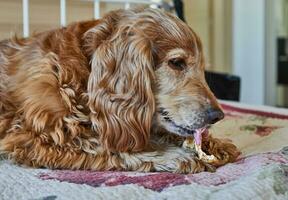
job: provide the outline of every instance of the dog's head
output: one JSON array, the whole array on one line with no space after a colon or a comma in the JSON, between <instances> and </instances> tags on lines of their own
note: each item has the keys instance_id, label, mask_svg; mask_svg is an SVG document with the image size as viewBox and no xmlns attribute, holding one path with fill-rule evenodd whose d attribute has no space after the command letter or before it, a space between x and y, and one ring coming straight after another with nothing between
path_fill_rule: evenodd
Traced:
<instances>
[{"instance_id":1,"label":"dog's head","mask_svg":"<svg viewBox=\"0 0 288 200\"><path fill-rule=\"evenodd\" d=\"M205 82L204 71L205 63L200 39L188 26L179 19L167 13L158 10L147 9L141 10L116 11L109 13L99 21L98 25L86 32L85 36L87 53L91 59L91 72L88 83L89 105L91 112L91 119L94 128L100 135L101 140L104 146L111 151L141 151L148 143L152 120L155 120L157 125L172 133L184 136L191 135L198 129L213 123L223 118L223 113L214 96Z\"/></svg>"}]
</instances>

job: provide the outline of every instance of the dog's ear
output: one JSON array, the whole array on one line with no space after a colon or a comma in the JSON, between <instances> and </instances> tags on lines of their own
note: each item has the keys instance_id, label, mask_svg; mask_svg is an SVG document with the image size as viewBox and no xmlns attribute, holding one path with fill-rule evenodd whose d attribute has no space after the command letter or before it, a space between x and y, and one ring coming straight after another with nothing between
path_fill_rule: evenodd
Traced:
<instances>
[{"instance_id":1,"label":"dog's ear","mask_svg":"<svg viewBox=\"0 0 288 200\"><path fill-rule=\"evenodd\" d=\"M91 72L88 83L89 106L91 111L91 120L95 131L99 134L102 145L108 150L112 152L117 151L132 151L136 152L142 150L147 146L150 134L150 130L155 106L154 98L151 87L152 82L154 78L152 51L152 46L150 40L139 34L133 31L127 26L118 30L110 39L100 44L92 56L91 68Z\"/></svg>"},{"instance_id":2,"label":"dog's ear","mask_svg":"<svg viewBox=\"0 0 288 200\"><path fill-rule=\"evenodd\" d=\"M102 18L99 20L97 25L87 31L84 35L84 48L85 54L91 57L95 50L96 49L97 49L99 45L106 41L111 35L114 31L119 19L123 17L127 11L121 10L115 10L117 11L112 11L107 14Z\"/></svg>"}]
</instances>

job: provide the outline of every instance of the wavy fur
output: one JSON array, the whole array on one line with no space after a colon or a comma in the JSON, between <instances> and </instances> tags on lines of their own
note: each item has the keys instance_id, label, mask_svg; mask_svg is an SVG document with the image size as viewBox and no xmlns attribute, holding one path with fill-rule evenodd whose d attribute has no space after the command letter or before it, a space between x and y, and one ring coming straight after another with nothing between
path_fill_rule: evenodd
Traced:
<instances>
[{"instance_id":1,"label":"wavy fur","mask_svg":"<svg viewBox=\"0 0 288 200\"><path fill-rule=\"evenodd\" d=\"M163 106L170 113L165 117L176 122L183 120L195 128L202 120L203 109L209 106L219 107L215 98L209 89L203 77L204 62L200 40L190 28L175 17L161 11L148 9L144 10L112 11L99 20L74 23L64 28L43 32L26 39L14 38L0 42L0 151L18 163L36 167L76 169L111 170L167 171L186 173L202 171L209 168L207 164L203 163L180 147L184 139L173 135L160 123L160 109L163 115ZM201 74L195 77L173 70L167 66L169 56L178 56L179 52L191 65L196 62L198 67L191 67L185 71L198 70ZM238 156L236 147L231 144L225 146L221 141L211 139L212 143L222 144L213 146L213 152L219 152L219 156L225 154L225 161L221 165L234 160Z\"/></svg>"}]
</instances>

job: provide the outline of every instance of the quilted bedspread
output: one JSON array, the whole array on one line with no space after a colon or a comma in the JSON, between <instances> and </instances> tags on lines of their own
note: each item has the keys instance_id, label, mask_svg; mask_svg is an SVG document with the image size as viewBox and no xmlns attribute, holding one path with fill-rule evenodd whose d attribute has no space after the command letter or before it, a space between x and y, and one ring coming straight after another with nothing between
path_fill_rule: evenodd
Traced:
<instances>
[{"instance_id":1,"label":"quilted bedspread","mask_svg":"<svg viewBox=\"0 0 288 200\"><path fill-rule=\"evenodd\" d=\"M267 107L260 108L242 105L226 102L221 102L226 114L225 119L213 126L210 131L214 137L227 138L231 139L243 153L237 162L226 165L217 169L215 173L204 172L196 174L150 173L122 172L104 172L82 171L36 169L26 168L15 165L4 159L0 160L0 200L6 200L37 199L41 200L82 199L103 199L107 200L112 199L171 199L175 200L180 199L227 199L231 200L236 199L251 199L255 200L260 199L288 199L288 111L283 109L275 109Z\"/></svg>"}]
</instances>

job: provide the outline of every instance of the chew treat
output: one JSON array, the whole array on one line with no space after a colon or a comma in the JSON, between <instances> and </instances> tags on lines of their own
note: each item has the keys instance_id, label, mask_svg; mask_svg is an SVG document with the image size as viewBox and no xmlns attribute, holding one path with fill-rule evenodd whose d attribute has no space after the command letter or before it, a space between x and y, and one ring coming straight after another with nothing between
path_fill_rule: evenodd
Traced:
<instances>
[{"instance_id":1,"label":"chew treat","mask_svg":"<svg viewBox=\"0 0 288 200\"><path fill-rule=\"evenodd\" d=\"M210 163L216 162L218 159L213 155L208 155L201 149L202 139L204 137L208 137L208 130L205 128L200 128L202 129L197 129L195 133L194 134L194 141L192 137L186 138L186 139L183 144L183 147L187 149L195 149L196 153L198 154L199 159L205 162Z\"/></svg>"},{"instance_id":2,"label":"chew treat","mask_svg":"<svg viewBox=\"0 0 288 200\"><path fill-rule=\"evenodd\" d=\"M193 137L187 137L184 141L182 146L186 149L193 150L195 149L195 146Z\"/></svg>"}]
</instances>

